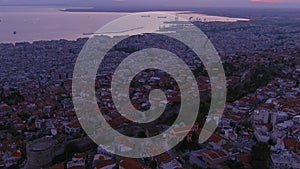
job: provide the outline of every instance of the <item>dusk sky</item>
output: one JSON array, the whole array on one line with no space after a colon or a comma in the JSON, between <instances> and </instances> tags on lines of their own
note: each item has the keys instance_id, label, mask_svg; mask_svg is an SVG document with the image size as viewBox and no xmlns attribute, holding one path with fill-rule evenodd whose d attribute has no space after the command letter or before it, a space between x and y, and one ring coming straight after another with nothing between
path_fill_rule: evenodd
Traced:
<instances>
[{"instance_id":1,"label":"dusk sky","mask_svg":"<svg viewBox=\"0 0 300 169\"><path fill-rule=\"evenodd\" d=\"M120 6L145 7L149 6L156 7L154 6L163 7L221 7L282 7L286 8L291 7L295 8L296 7L300 8L300 0L0 0L0 5L56 5L79 6L103 6L101 7Z\"/></svg>"}]
</instances>

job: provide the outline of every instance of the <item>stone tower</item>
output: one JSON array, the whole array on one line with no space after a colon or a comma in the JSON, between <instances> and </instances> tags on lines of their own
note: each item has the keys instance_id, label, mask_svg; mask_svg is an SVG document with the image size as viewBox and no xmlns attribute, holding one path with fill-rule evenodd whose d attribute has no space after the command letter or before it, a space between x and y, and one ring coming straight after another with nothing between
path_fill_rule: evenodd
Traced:
<instances>
[{"instance_id":1,"label":"stone tower","mask_svg":"<svg viewBox=\"0 0 300 169\"><path fill-rule=\"evenodd\" d=\"M27 143L26 147L27 159L27 168L30 169L38 169L47 167L51 166L54 155L54 144L52 139L50 138L41 138L28 143Z\"/></svg>"}]
</instances>

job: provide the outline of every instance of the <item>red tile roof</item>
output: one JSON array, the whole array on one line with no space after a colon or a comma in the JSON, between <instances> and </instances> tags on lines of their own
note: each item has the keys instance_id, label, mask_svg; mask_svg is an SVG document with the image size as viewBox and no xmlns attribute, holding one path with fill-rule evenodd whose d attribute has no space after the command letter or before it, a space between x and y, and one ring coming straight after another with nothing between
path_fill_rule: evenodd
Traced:
<instances>
[{"instance_id":1,"label":"red tile roof","mask_svg":"<svg viewBox=\"0 0 300 169\"><path fill-rule=\"evenodd\" d=\"M125 158L125 159L121 161L119 165L125 169L146 169L146 168L148 169L148 167L144 167L143 165L139 163L135 160L130 158Z\"/></svg>"},{"instance_id":2,"label":"red tile roof","mask_svg":"<svg viewBox=\"0 0 300 169\"><path fill-rule=\"evenodd\" d=\"M160 163L166 163L171 161L172 159L169 154L165 153L161 154L157 156L153 157L155 158L158 165L158 166L162 164Z\"/></svg>"},{"instance_id":3,"label":"red tile roof","mask_svg":"<svg viewBox=\"0 0 300 169\"><path fill-rule=\"evenodd\" d=\"M115 164L116 163L112 160L104 160L106 161L102 161L97 164L96 167L98 169L108 166Z\"/></svg>"},{"instance_id":4,"label":"red tile roof","mask_svg":"<svg viewBox=\"0 0 300 169\"><path fill-rule=\"evenodd\" d=\"M300 142L299 142L295 139L294 138L290 138L286 137L285 139L284 137L284 141L283 139L285 147L289 149L295 149L300 148Z\"/></svg>"},{"instance_id":5,"label":"red tile roof","mask_svg":"<svg viewBox=\"0 0 300 169\"><path fill-rule=\"evenodd\" d=\"M76 158L81 158L85 159L86 158L86 154L84 153L75 153L73 157Z\"/></svg>"},{"instance_id":6,"label":"red tile roof","mask_svg":"<svg viewBox=\"0 0 300 169\"><path fill-rule=\"evenodd\" d=\"M49 168L50 169L64 169L64 163L61 163L54 165Z\"/></svg>"},{"instance_id":7,"label":"red tile roof","mask_svg":"<svg viewBox=\"0 0 300 169\"><path fill-rule=\"evenodd\" d=\"M205 150L207 151L199 152L198 155L200 156L204 155L208 155L211 159L216 159L226 157L227 155L224 151L220 150Z\"/></svg>"}]
</instances>

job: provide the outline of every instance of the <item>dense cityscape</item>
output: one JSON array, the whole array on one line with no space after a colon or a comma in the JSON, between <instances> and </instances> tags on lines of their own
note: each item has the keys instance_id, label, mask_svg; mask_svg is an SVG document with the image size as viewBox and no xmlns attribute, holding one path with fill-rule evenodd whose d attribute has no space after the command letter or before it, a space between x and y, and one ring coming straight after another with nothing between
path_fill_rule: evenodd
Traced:
<instances>
[{"instance_id":1,"label":"dense cityscape","mask_svg":"<svg viewBox=\"0 0 300 169\"><path fill-rule=\"evenodd\" d=\"M203 97L197 120L188 135L174 148L167 152L151 158L136 159L117 156L108 151L104 147L96 145L86 134L78 121L72 102L72 74L77 57L88 38L80 38L74 41L62 40L41 41L10 44L0 43L0 56L1 60L0 75L0 168L19 168L82 169L87 168L108 169L112 168L129 169L137 168L141 169L152 168L168 169L193 168L253 169L276 168L300 168L300 91L299 87L300 73L300 11L283 11L283 15L262 10L242 13L238 11L224 10L221 14L236 17L247 17L251 21L225 22L207 22L195 19L191 21L204 32L212 42L220 55L226 75L227 87L227 100L225 109L222 117L208 120L209 125L214 125L219 120L217 129L204 144L198 144L198 135L202 132L209 106L209 97L210 88L208 75L202 65L197 62L193 71L200 86L199 90ZM114 107L107 96L109 92L109 78L111 65L107 64L104 69L103 74L98 74L96 85L96 93L100 100L99 107L104 106L105 118L113 128L125 128L127 134L142 137L161 132L166 126L166 122L172 122L180 100L175 85L167 88L165 84L173 80L159 72L149 71L137 76L135 86L148 84L153 88L164 87L172 104L167 105L172 108L154 126L126 126L131 122L113 111ZM130 43L130 47L126 48L117 46L112 53L111 64L115 63L119 53L130 53L139 49L143 43ZM147 96L142 95L148 91L131 89L131 94L136 105L140 109L147 106ZM177 139L189 127L182 124L169 133ZM119 141L120 151L125 151L133 146L122 138L114 138ZM145 151L159 149L161 145L144 146ZM108 42L112 38L104 37ZM213 12L203 10L209 14ZM213 15L222 15L217 12Z\"/></svg>"}]
</instances>

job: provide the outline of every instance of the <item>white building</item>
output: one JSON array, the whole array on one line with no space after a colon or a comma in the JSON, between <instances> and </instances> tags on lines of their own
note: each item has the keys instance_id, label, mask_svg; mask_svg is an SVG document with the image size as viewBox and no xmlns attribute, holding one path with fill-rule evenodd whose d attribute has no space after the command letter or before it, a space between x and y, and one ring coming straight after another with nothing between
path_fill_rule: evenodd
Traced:
<instances>
[{"instance_id":1,"label":"white building","mask_svg":"<svg viewBox=\"0 0 300 169\"><path fill-rule=\"evenodd\" d=\"M274 169L289 169L291 168L296 169L300 168L300 162L295 156L292 152L285 150L287 151L283 151L279 154L272 154L271 157L271 168Z\"/></svg>"},{"instance_id":2,"label":"white building","mask_svg":"<svg viewBox=\"0 0 300 169\"><path fill-rule=\"evenodd\" d=\"M257 122L257 123L261 123L265 124L269 122L270 112L269 110L265 109L256 109L258 110L254 110L253 116L253 120Z\"/></svg>"},{"instance_id":3,"label":"white building","mask_svg":"<svg viewBox=\"0 0 300 169\"><path fill-rule=\"evenodd\" d=\"M287 113L283 112L273 112L271 116L271 121L273 125L278 124L276 123L281 122L288 119L288 117L289 117Z\"/></svg>"},{"instance_id":4,"label":"white building","mask_svg":"<svg viewBox=\"0 0 300 169\"><path fill-rule=\"evenodd\" d=\"M80 133L81 129L79 125L75 125L69 124L65 126L65 133L69 134L76 133Z\"/></svg>"},{"instance_id":5,"label":"white building","mask_svg":"<svg viewBox=\"0 0 300 169\"><path fill-rule=\"evenodd\" d=\"M85 158L86 158L85 154L80 153L76 153L72 158L72 160L68 162L67 163L67 169L75 167L78 168L82 168L84 169L85 167Z\"/></svg>"},{"instance_id":6,"label":"white building","mask_svg":"<svg viewBox=\"0 0 300 169\"><path fill-rule=\"evenodd\" d=\"M263 142L268 142L270 139L271 138L269 132L267 131L267 127L263 126L256 126L255 128L254 135L258 141Z\"/></svg>"},{"instance_id":7,"label":"white building","mask_svg":"<svg viewBox=\"0 0 300 169\"><path fill-rule=\"evenodd\" d=\"M176 160L174 159L166 163L161 163L159 167L162 169L178 169L182 168L182 165Z\"/></svg>"}]
</instances>

